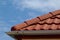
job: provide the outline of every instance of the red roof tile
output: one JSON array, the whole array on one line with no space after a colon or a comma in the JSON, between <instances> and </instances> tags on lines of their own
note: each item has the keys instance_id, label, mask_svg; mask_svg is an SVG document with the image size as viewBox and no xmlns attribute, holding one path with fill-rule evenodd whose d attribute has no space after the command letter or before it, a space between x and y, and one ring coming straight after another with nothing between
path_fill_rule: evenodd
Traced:
<instances>
[{"instance_id":1,"label":"red roof tile","mask_svg":"<svg viewBox=\"0 0 60 40\"><path fill-rule=\"evenodd\" d=\"M56 23L60 23L60 19L56 18L55 19L53 22Z\"/></svg>"},{"instance_id":2,"label":"red roof tile","mask_svg":"<svg viewBox=\"0 0 60 40\"><path fill-rule=\"evenodd\" d=\"M60 10L55 10L57 11L53 11L52 14L55 15L60 14Z\"/></svg>"},{"instance_id":3,"label":"red roof tile","mask_svg":"<svg viewBox=\"0 0 60 40\"><path fill-rule=\"evenodd\" d=\"M49 30L50 29L50 25L44 24L43 29L45 30Z\"/></svg>"},{"instance_id":4,"label":"red roof tile","mask_svg":"<svg viewBox=\"0 0 60 40\"><path fill-rule=\"evenodd\" d=\"M60 25L58 25L58 29L60 29Z\"/></svg>"},{"instance_id":5,"label":"red roof tile","mask_svg":"<svg viewBox=\"0 0 60 40\"><path fill-rule=\"evenodd\" d=\"M33 25L26 28L28 30L33 30L35 26L36 25Z\"/></svg>"},{"instance_id":6,"label":"red roof tile","mask_svg":"<svg viewBox=\"0 0 60 40\"><path fill-rule=\"evenodd\" d=\"M16 30L15 29L18 30L19 30L24 27L29 26L25 23L20 23L22 24L18 24L12 27L11 30L14 30L12 29Z\"/></svg>"},{"instance_id":7,"label":"red roof tile","mask_svg":"<svg viewBox=\"0 0 60 40\"><path fill-rule=\"evenodd\" d=\"M53 30L57 30L58 26L59 25L52 24L50 28Z\"/></svg>"},{"instance_id":8,"label":"red roof tile","mask_svg":"<svg viewBox=\"0 0 60 40\"><path fill-rule=\"evenodd\" d=\"M12 27L11 30L12 31L27 30L55 30L59 29L60 31L60 10L56 10L58 11L49 12L48 14L41 16L35 18L30 20L24 21L24 23L19 24Z\"/></svg>"},{"instance_id":9,"label":"red roof tile","mask_svg":"<svg viewBox=\"0 0 60 40\"><path fill-rule=\"evenodd\" d=\"M49 12L49 13L42 16L39 16L40 20L43 20L52 16L51 12Z\"/></svg>"},{"instance_id":10,"label":"red roof tile","mask_svg":"<svg viewBox=\"0 0 60 40\"><path fill-rule=\"evenodd\" d=\"M58 15L55 17L60 19L60 15Z\"/></svg>"},{"instance_id":11,"label":"red roof tile","mask_svg":"<svg viewBox=\"0 0 60 40\"><path fill-rule=\"evenodd\" d=\"M35 18L30 20L25 21L25 24L26 22L28 26L29 25L39 22L41 20L39 18Z\"/></svg>"},{"instance_id":12,"label":"red roof tile","mask_svg":"<svg viewBox=\"0 0 60 40\"><path fill-rule=\"evenodd\" d=\"M36 27L33 28L36 30L41 30L43 26L39 24L37 24Z\"/></svg>"},{"instance_id":13,"label":"red roof tile","mask_svg":"<svg viewBox=\"0 0 60 40\"><path fill-rule=\"evenodd\" d=\"M48 19L46 19L45 23L49 23L49 24L53 23L54 20L50 18Z\"/></svg>"}]
</instances>

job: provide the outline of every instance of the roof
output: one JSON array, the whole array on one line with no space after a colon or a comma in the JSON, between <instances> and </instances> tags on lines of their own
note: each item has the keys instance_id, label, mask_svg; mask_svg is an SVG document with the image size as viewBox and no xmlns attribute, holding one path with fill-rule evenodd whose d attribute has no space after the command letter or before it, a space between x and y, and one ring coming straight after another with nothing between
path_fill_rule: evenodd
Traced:
<instances>
[{"instance_id":1,"label":"roof","mask_svg":"<svg viewBox=\"0 0 60 40\"><path fill-rule=\"evenodd\" d=\"M30 20L24 21L23 23L19 24L16 25L11 28L11 31L17 31L26 30L30 31L28 30L60 30L60 10L55 10L57 11L50 12L47 14L45 14L41 16L39 16Z\"/></svg>"}]
</instances>

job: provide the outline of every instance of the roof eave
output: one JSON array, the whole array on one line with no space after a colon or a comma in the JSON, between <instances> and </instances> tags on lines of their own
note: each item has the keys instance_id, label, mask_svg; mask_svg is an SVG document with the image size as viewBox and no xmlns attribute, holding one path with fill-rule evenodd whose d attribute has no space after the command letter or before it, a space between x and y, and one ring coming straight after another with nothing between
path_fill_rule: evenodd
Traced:
<instances>
[{"instance_id":1,"label":"roof eave","mask_svg":"<svg viewBox=\"0 0 60 40\"><path fill-rule=\"evenodd\" d=\"M60 34L60 30L40 30L38 31L17 31L5 32L9 35L51 35Z\"/></svg>"}]
</instances>

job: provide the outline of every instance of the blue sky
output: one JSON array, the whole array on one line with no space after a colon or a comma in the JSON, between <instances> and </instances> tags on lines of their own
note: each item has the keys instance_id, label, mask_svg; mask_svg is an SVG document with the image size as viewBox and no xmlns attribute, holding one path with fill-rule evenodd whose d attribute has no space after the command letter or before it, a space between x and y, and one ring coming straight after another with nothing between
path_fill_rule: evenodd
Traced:
<instances>
[{"instance_id":1,"label":"blue sky","mask_svg":"<svg viewBox=\"0 0 60 40\"><path fill-rule=\"evenodd\" d=\"M13 38L12 38L5 33L6 32L10 31L11 27L24 21L27 20L34 18L38 16L40 16L47 13L55 10L59 10L60 8L60 0L0 0L0 40L13 40Z\"/></svg>"}]
</instances>

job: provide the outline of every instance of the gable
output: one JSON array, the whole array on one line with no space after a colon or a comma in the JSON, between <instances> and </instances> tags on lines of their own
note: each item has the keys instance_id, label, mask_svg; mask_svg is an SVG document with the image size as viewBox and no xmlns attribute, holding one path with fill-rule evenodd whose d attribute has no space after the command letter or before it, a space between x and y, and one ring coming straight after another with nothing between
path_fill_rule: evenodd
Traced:
<instances>
[{"instance_id":1,"label":"gable","mask_svg":"<svg viewBox=\"0 0 60 40\"><path fill-rule=\"evenodd\" d=\"M49 13L42 16L39 16L30 20L24 21L23 23L15 25L15 26L10 29L13 31L17 30L15 31L23 30L56 30L60 29L60 10L56 10L58 11L49 12Z\"/></svg>"}]
</instances>

